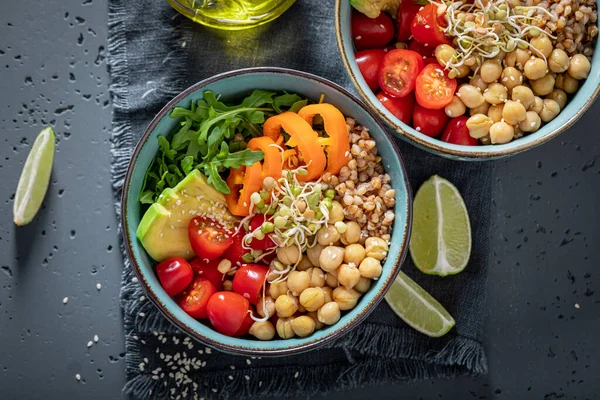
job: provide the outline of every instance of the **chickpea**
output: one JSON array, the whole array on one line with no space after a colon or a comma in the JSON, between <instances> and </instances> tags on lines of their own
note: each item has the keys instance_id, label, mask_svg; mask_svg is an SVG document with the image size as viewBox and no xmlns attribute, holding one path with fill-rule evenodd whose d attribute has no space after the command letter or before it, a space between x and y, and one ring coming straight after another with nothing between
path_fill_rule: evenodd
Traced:
<instances>
[{"instance_id":1,"label":"chickpea","mask_svg":"<svg viewBox=\"0 0 600 400\"><path fill-rule=\"evenodd\" d=\"M264 341L273 339L275 333L275 329L273 325L270 321L262 321L260 322L254 322L249 331L250 334L260 340Z\"/></svg>"},{"instance_id":2,"label":"chickpea","mask_svg":"<svg viewBox=\"0 0 600 400\"><path fill-rule=\"evenodd\" d=\"M295 333L292 327L291 322L293 318L279 318L277 321L276 325L276 329L279 336L283 339L289 339L295 336Z\"/></svg>"},{"instance_id":3,"label":"chickpea","mask_svg":"<svg viewBox=\"0 0 600 400\"><path fill-rule=\"evenodd\" d=\"M505 122L501 121L493 124L490 128L490 138L492 144L501 144L510 142L513 138L514 134L514 128L510 125Z\"/></svg>"},{"instance_id":4,"label":"chickpea","mask_svg":"<svg viewBox=\"0 0 600 400\"><path fill-rule=\"evenodd\" d=\"M319 309L325 302L325 294L323 290L319 287L312 287L304 290L300 295L299 301L302 306L308 311L315 311Z\"/></svg>"},{"instance_id":5,"label":"chickpea","mask_svg":"<svg viewBox=\"0 0 600 400\"><path fill-rule=\"evenodd\" d=\"M510 91L515 87L523 83L523 77L522 73L513 67L506 67L502 73L500 82Z\"/></svg>"},{"instance_id":6,"label":"chickpea","mask_svg":"<svg viewBox=\"0 0 600 400\"><path fill-rule=\"evenodd\" d=\"M325 284L325 280L326 274L322 269L318 267L313 267L315 268L310 269L307 271L310 277L310 280L309 287L323 287Z\"/></svg>"},{"instance_id":7,"label":"chickpea","mask_svg":"<svg viewBox=\"0 0 600 400\"><path fill-rule=\"evenodd\" d=\"M551 99L556 101L559 105L561 110L566 106L567 100L567 95L564 90L558 89L554 89L550 94L546 96L546 99Z\"/></svg>"},{"instance_id":8,"label":"chickpea","mask_svg":"<svg viewBox=\"0 0 600 400\"><path fill-rule=\"evenodd\" d=\"M491 103L485 102L480 105L480 106L473 108L472 107L469 111L470 116L476 115L477 114L481 114L486 115L489 109Z\"/></svg>"},{"instance_id":9,"label":"chickpea","mask_svg":"<svg viewBox=\"0 0 600 400\"><path fill-rule=\"evenodd\" d=\"M339 221L343 221L344 218L343 209L342 205L337 201L333 199L332 203L332 207L330 211L329 209L329 216L328 223L333 225L334 223Z\"/></svg>"},{"instance_id":10,"label":"chickpea","mask_svg":"<svg viewBox=\"0 0 600 400\"><path fill-rule=\"evenodd\" d=\"M466 111L466 107L462 101L456 96L454 96L449 104L445 106L444 110L447 116L454 118L463 115Z\"/></svg>"},{"instance_id":11,"label":"chickpea","mask_svg":"<svg viewBox=\"0 0 600 400\"><path fill-rule=\"evenodd\" d=\"M517 139L523 137L524 135L524 131L521 130L518 125L514 127L514 135L513 139Z\"/></svg>"},{"instance_id":12,"label":"chickpea","mask_svg":"<svg viewBox=\"0 0 600 400\"><path fill-rule=\"evenodd\" d=\"M491 106L488 111L488 115L494 123L497 122L501 121L502 117L502 113L504 105L503 102L502 104L496 105Z\"/></svg>"},{"instance_id":13,"label":"chickpea","mask_svg":"<svg viewBox=\"0 0 600 400\"><path fill-rule=\"evenodd\" d=\"M340 234L333 224L328 226L321 227L317 233L317 240L320 245L327 246L332 245L340 239Z\"/></svg>"},{"instance_id":14,"label":"chickpea","mask_svg":"<svg viewBox=\"0 0 600 400\"><path fill-rule=\"evenodd\" d=\"M223 283L223 290L226 291L233 291L232 283L234 283L230 280L224 280Z\"/></svg>"},{"instance_id":15,"label":"chickpea","mask_svg":"<svg viewBox=\"0 0 600 400\"><path fill-rule=\"evenodd\" d=\"M324 326L324 324L318 320L318 316L316 311L312 311L314 312L309 312L305 315L310 318L314 321L315 325L315 330L319 330L323 328Z\"/></svg>"},{"instance_id":16,"label":"chickpea","mask_svg":"<svg viewBox=\"0 0 600 400\"><path fill-rule=\"evenodd\" d=\"M447 62L451 60L455 57L457 53L453 47L445 44L441 44L436 47L435 52L435 57L440 65L445 67Z\"/></svg>"},{"instance_id":17,"label":"chickpea","mask_svg":"<svg viewBox=\"0 0 600 400\"><path fill-rule=\"evenodd\" d=\"M351 262L354 266L358 266L365 256L366 252L365 248L359 244L351 244L345 248L344 253L344 262L350 264Z\"/></svg>"},{"instance_id":18,"label":"chickpea","mask_svg":"<svg viewBox=\"0 0 600 400\"><path fill-rule=\"evenodd\" d=\"M341 236L341 242L345 245L347 245L359 242L361 235L361 229L357 222L351 221L346 223L346 231Z\"/></svg>"},{"instance_id":19,"label":"chickpea","mask_svg":"<svg viewBox=\"0 0 600 400\"><path fill-rule=\"evenodd\" d=\"M319 257L319 262L321 267L324 271L331 272L337 269L342 262L343 262L344 250L343 248L335 246L329 246L324 248Z\"/></svg>"},{"instance_id":20,"label":"chickpea","mask_svg":"<svg viewBox=\"0 0 600 400\"><path fill-rule=\"evenodd\" d=\"M310 335L314 332L315 328L315 321L308 316L304 315L295 318L291 320L291 326L295 334L300 337L306 337Z\"/></svg>"},{"instance_id":21,"label":"chickpea","mask_svg":"<svg viewBox=\"0 0 600 400\"><path fill-rule=\"evenodd\" d=\"M528 111L533 111L537 113L538 113L542 110L543 106L543 99L535 95L533 104L528 108Z\"/></svg>"},{"instance_id":22,"label":"chickpea","mask_svg":"<svg viewBox=\"0 0 600 400\"><path fill-rule=\"evenodd\" d=\"M470 136L474 138L477 138L485 136L489 133L489 129L493 122L491 118L484 114L475 114L468 119L466 123Z\"/></svg>"},{"instance_id":23,"label":"chickpea","mask_svg":"<svg viewBox=\"0 0 600 400\"><path fill-rule=\"evenodd\" d=\"M505 102L508 98L508 92L507 88L503 85L499 83L493 83L488 86L488 88L484 91L483 96L486 102L493 105L497 105Z\"/></svg>"},{"instance_id":24,"label":"chickpea","mask_svg":"<svg viewBox=\"0 0 600 400\"><path fill-rule=\"evenodd\" d=\"M534 132L539 129L541 125L541 121L540 117L537 112L531 111L527 111L525 119L519 123L518 127L525 132Z\"/></svg>"},{"instance_id":25,"label":"chickpea","mask_svg":"<svg viewBox=\"0 0 600 400\"><path fill-rule=\"evenodd\" d=\"M368 291L370 289L372 282L372 280L361 276L359 282L355 285L353 289L360 293L364 293Z\"/></svg>"},{"instance_id":26,"label":"chickpea","mask_svg":"<svg viewBox=\"0 0 600 400\"><path fill-rule=\"evenodd\" d=\"M297 263L301 261L302 255L298 246L294 245L290 245L283 247L278 247L276 251L278 260L285 265L292 265Z\"/></svg>"},{"instance_id":27,"label":"chickpea","mask_svg":"<svg viewBox=\"0 0 600 400\"><path fill-rule=\"evenodd\" d=\"M483 93L488 86L488 84L484 81L483 80L479 74L477 75L476 75L472 78L471 79L469 83L473 86L479 88L480 92L482 92Z\"/></svg>"},{"instance_id":28,"label":"chickpea","mask_svg":"<svg viewBox=\"0 0 600 400\"><path fill-rule=\"evenodd\" d=\"M271 298L276 300L276 299L282 295L287 294L288 290L287 281L282 281L284 282L271 283L269 287L269 294Z\"/></svg>"},{"instance_id":29,"label":"chickpea","mask_svg":"<svg viewBox=\"0 0 600 400\"><path fill-rule=\"evenodd\" d=\"M339 283L337 277L337 270L333 273L327 273L326 275L325 282L327 286L331 288L335 288L339 286Z\"/></svg>"},{"instance_id":30,"label":"chickpea","mask_svg":"<svg viewBox=\"0 0 600 400\"><path fill-rule=\"evenodd\" d=\"M324 293L325 301L325 303L327 303L333 300L333 290L331 287L325 286L327 287L323 287L322 289Z\"/></svg>"},{"instance_id":31,"label":"chickpea","mask_svg":"<svg viewBox=\"0 0 600 400\"><path fill-rule=\"evenodd\" d=\"M539 79L530 81L533 91L536 95L540 96L544 96L550 93L554 89L555 79L552 74L546 74L545 76Z\"/></svg>"},{"instance_id":32,"label":"chickpea","mask_svg":"<svg viewBox=\"0 0 600 400\"><path fill-rule=\"evenodd\" d=\"M298 271L305 271L313 267L313 266L308 257L305 257L303 256L300 262L300 263L297 264L296 269Z\"/></svg>"},{"instance_id":33,"label":"chickpea","mask_svg":"<svg viewBox=\"0 0 600 400\"><path fill-rule=\"evenodd\" d=\"M555 118L560 112L560 105L555 100L549 99L545 99L542 111L538 114L543 122L549 122Z\"/></svg>"},{"instance_id":34,"label":"chickpea","mask_svg":"<svg viewBox=\"0 0 600 400\"><path fill-rule=\"evenodd\" d=\"M257 313L262 317L270 317L274 315L276 311L274 299L270 296L260 297L256 306Z\"/></svg>"},{"instance_id":35,"label":"chickpea","mask_svg":"<svg viewBox=\"0 0 600 400\"><path fill-rule=\"evenodd\" d=\"M571 58L567 72L572 77L578 80L586 79L590 73L591 67L589 60L582 54L574 54Z\"/></svg>"},{"instance_id":36,"label":"chickpea","mask_svg":"<svg viewBox=\"0 0 600 400\"><path fill-rule=\"evenodd\" d=\"M339 284L340 284L349 289L351 289L357 284L360 279L361 274L357 267L352 265L346 264L341 264L337 271L337 276Z\"/></svg>"},{"instance_id":37,"label":"chickpea","mask_svg":"<svg viewBox=\"0 0 600 400\"><path fill-rule=\"evenodd\" d=\"M314 266L321 266L320 263L320 255L325 246L323 246L317 243L312 247L311 247L306 250L306 254L310 261Z\"/></svg>"},{"instance_id":38,"label":"chickpea","mask_svg":"<svg viewBox=\"0 0 600 400\"><path fill-rule=\"evenodd\" d=\"M550 40L546 35L542 34L541 36L535 37L530 40L530 44L532 47L532 52L539 56L543 55L543 57L548 58L551 54L553 50L552 42Z\"/></svg>"},{"instance_id":39,"label":"chickpea","mask_svg":"<svg viewBox=\"0 0 600 400\"><path fill-rule=\"evenodd\" d=\"M289 273L287 280L288 289L291 291L294 296L298 296L301 293L307 288L309 287L311 277L307 271L300 271L294 270Z\"/></svg>"},{"instance_id":40,"label":"chickpea","mask_svg":"<svg viewBox=\"0 0 600 400\"><path fill-rule=\"evenodd\" d=\"M479 140L482 145L491 145L491 139L489 135L486 136L479 139Z\"/></svg>"},{"instance_id":41,"label":"chickpea","mask_svg":"<svg viewBox=\"0 0 600 400\"><path fill-rule=\"evenodd\" d=\"M297 313L302 314L308 313L307 312L307 310L300 304L299 303Z\"/></svg>"},{"instance_id":42,"label":"chickpea","mask_svg":"<svg viewBox=\"0 0 600 400\"><path fill-rule=\"evenodd\" d=\"M523 67L527 61L531 57L531 53L527 50L517 48L509 53L506 57L504 63L506 67L514 67L519 69L523 69Z\"/></svg>"},{"instance_id":43,"label":"chickpea","mask_svg":"<svg viewBox=\"0 0 600 400\"><path fill-rule=\"evenodd\" d=\"M318 311L317 316L318 320L324 324L328 325L332 325L338 322L341 316L340 308L337 302L329 302L322 306Z\"/></svg>"},{"instance_id":44,"label":"chickpea","mask_svg":"<svg viewBox=\"0 0 600 400\"><path fill-rule=\"evenodd\" d=\"M349 310L355 307L360 297L360 293L352 289L348 289L343 286L339 286L333 290L333 297L334 301L338 304L340 310Z\"/></svg>"},{"instance_id":45,"label":"chickpea","mask_svg":"<svg viewBox=\"0 0 600 400\"><path fill-rule=\"evenodd\" d=\"M560 77L562 83L559 87L559 85L555 85L557 89L558 88L563 90L567 93L571 94L575 93L578 89L579 85L579 81L568 74L563 74L565 75L559 75L557 78L557 82Z\"/></svg>"},{"instance_id":46,"label":"chickpea","mask_svg":"<svg viewBox=\"0 0 600 400\"><path fill-rule=\"evenodd\" d=\"M276 299L275 303L277 314L279 318L283 318L292 316L298 309L298 301L296 297L285 294L280 296Z\"/></svg>"},{"instance_id":47,"label":"chickpea","mask_svg":"<svg viewBox=\"0 0 600 400\"><path fill-rule=\"evenodd\" d=\"M499 61L487 60L482 64L479 72L483 81L489 83L497 81L500 77L503 69Z\"/></svg>"},{"instance_id":48,"label":"chickpea","mask_svg":"<svg viewBox=\"0 0 600 400\"><path fill-rule=\"evenodd\" d=\"M548 66L551 72L558 73L562 73L568 70L569 64L569 58L567 54L564 50L560 49L554 49L548 59Z\"/></svg>"},{"instance_id":49,"label":"chickpea","mask_svg":"<svg viewBox=\"0 0 600 400\"><path fill-rule=\"evenodd\" d=\"M368 237L365 243L366 249L366 256L374 258L381 261L386 258L389 248L388 244L385 240L378 237Z\"/></svg>"},{"instance_id":50,"label":"chickpea","mask_svg":"<svg viewBox=\"0 0 600 400\"><path fill-rule=\"evenodd\" d=\"M374 258L370 257L366 257L361 263L359 267L359 271L361 276L365 278L374 279L378 279L382 272L382 267L380 261Z\"/></svg>"},{"instance_id":51,"label":"chickpea","mask_svg":"<svg viewBox=\"0 0 600 400\"><path fill-rule=\"evenodd\" d=\"M534 97L533 91L530 88L523 85L519 85L514 88L511 95L513 101L516 101L520 103L527 109L533 104L535 95Z\"/></svg>"},{"instance_id":52,"label":"chickpea","mask_svg":"<svg viewBox=\"0 0 600 400\"><path fill-rule=\"evenodd\" d=\"M533 57L525 63L524 72L526 77L531 80L539 79L546 75L548 69L546 63L543 59L537 57Z\"/></svg>"},{"instance_id":53,"label":"chickpea","mask_svg":"<svg viewBox=\"0 0 600 400\"><path fill-rule=\"evenodd\" d=\"M455 71L457 71L456 74L455 78L464 78L468 76L471 72L471 69L467 66L463 64L463 65L456 67Z\"/></svg>"},{"instance_id":54,"label":"chickpea","mask_svg":"<svg viewBox=\"0 0 600 400\"><path fill-rule=\"evenodd\" d=\"M467 107L472 108L480 106L485 100L484 100L483 96L477 87L467 84L463 84L458 90L456 94Z\"/></svg>"},{"instance_id":55,"label":"chickpea","mask_svg":"<svg viewBox=\"0 0 600 400\"><path fill-rule=\"evenodd\" d=\"M526 118L526 110L524 106L520 103L512 100L508 100L504 106L502 115L505 122L511 125L515 125L521 121Z\"/></svg>"}]
</instances>

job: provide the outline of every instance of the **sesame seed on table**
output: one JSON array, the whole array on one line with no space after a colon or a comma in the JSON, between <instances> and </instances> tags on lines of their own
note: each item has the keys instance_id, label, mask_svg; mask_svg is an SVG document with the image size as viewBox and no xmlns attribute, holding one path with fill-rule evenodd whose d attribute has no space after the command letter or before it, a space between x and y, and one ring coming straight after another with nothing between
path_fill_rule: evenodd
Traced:
<instances>
[{"instance_id":1,"label":"sesame seed on table","mask_svg":"<svg viewBox=\"0 0 600 400\"><path fill-rule=\"evenodd\" d=\"M118 399L125 381L124 339L119 297L122 265L110 177L110 130L111 112L106 61L107 9L106 0L7 1L0 16L0 142L0 255L0 386L3 399ZM489 374L475 379L441 380L363 388L326 397L335 400L363 399L376 393L380 399L413 398L452 400L473 398L600 399L600 383L596 376L600 366L600 343L595 336L599 328L600 256L594 245L600 241L596 210L600 200L600 141L595 133L600 122L600 103L596 103L573 128L547 144L519 156L496 162L492 213L492 249L487 289L485 337ZM42 210L30 225L17 229L12 222L12 199L20 170L37 133L50 122L57 132L57 150L51 184ZM138 362L138 368L159 380L169 375L184 383L189 369L210 369L214 351L196 341L157 334L138 338L169 366L160 370L147 358ZM236 370L244 370L244 381L253 379L252 368L261 364L259 359L240 357ZM187 351L171 354L166 350L167 344L179 342Z\"/></svg>"}]
</instances>

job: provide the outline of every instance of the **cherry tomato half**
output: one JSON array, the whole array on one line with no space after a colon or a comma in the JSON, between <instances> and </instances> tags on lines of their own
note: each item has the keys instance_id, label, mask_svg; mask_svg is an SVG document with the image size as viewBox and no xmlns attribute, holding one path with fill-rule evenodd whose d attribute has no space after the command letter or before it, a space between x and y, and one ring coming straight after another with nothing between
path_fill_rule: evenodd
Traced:
<instances>
[{"instance_id":1,"label":"cherry tomato half","mask_svg":"<svg viewBox=\"0 0 600 400\"><path fill-rule=\"evenodd\" d=\"M434 110L428 109L416 104L413 113L413 125L416 130L428 136L433 137L440 135L443 131L449 119L444 110L445 109Z\"/></svg>"},{"instance_id":2,"label":"cherry tomato half","mask_svg":"<svg viewBox=\"0 0 600 400\"><path fill-rule=\"evenodd\" d=\"M163 261L156 266L157 275L161 285L168 295L172 297L180 293L192 282L194 274L190 264L183 257L173 257Z\"/></svg>"},{"instance_id":3,"label":"cherry tomato half","mask_svg":"<svg viewBox=\"0 0 600 400\"><path fill-rule=\"evenodd\" d=\"M411 36L411 24L415 16L419 10L422 6L417 4L412 0L403 0L400 6L397 19L398 21L397 40L400 42L404 42L408 40Z\"/></svg>"},{"instance_id":4,"label":"cherry tomato half","mask_svg":"<svg viewBox=\"0 0 600 400\"><path fill-rule=\"evenodd\" d=\"M438 6L434 4L428 4L419 10L413 19L410 30L412 35L415 40L422 44L427 44L433 48L440 44L452 44L451 40L444 35L443 28L445 24L445 20L438 15Z\"/></svg>"},{"instance_id":5,"label":"cherry tomato half","mask_svg":"<svg viewBox=\"0 0 600 400\"><path fill-rule=\"evenodd\" d=\"M410 94L401 98L395 98L387 96L384 92L379 92L376 96L385 108L393 114L393 115L406 124L410 124L412 118L414 103L414 95Z\"/></svg>"},{"instance_id":6,"label":"cherry tomato half","mask_svg":"<svg viewBox=\"0 0 600 400\"><path fill-rule=\"evenodd\" d=\"M415 40L411 40L408 45L408 49L416 52L420 54L424 59L427 58L434 57L435 49L435 47L429 46L430 45L420 43Z\"/></svg>"},{"instance_id":7,"label":"cherry tomato half","mask_svg":"<svg viewBox=\"0 0 600 400\"><path fill-rule=\"evenodd\" d=\"M195 319L207 319L207 306L209 300L217 291L214 285L207 279L200 277L196 277L190 286L184 291L178 295L175 299L178 305L187 313Z\"/></svg>"},{"instance_id":8,"label":"cherry tomato half","mask_svg":"<svg viewBox=\"0 0 600 400\"><path fill-rule=\"evenodd\" d=\"M386 51L378 49L372 49L370 50L364 50L360 51L355 54L357 64L367 84L372 91L375 91L379 89L378 79L380 66Z\"/></svg>"},{"instance_id":9,"label":"cherry tomato half","mask_svg":"<svg viewBox=\"0 0 600 400\"><path fill-rule=\"evenodd\" d=\"M377 18L370 18L360 12L353 10L351 20L351 28L355 46L357 50L372 48L381 48L388 44L394 37L394 25L390 16L385 13L381 13Z\"/></svg>"},{"instance_id":10,"label":"cherry tomato half","mask_svg":"<svg viewBox=\"0 0 600 400\"><path fill-rule=\"evenodd\" d=\"M233 291L248 299L250 303L256 305L262 293L262 289L264 285L269 268L267 267L255 264L245 264L238 269L235 274L232 285Z\"/></svg>"},{"instance_id":11,"label":"cherry tomato half","mask_svg":"<svg viewBox=\"0 0 600 400\"><path fill-rule=\"evenodd\" d=\"M238 331L246 319L248 312L250 306L248 300L238 293L230 292L217 292L210 297L207 306L207 314L210 321L216 331L228 336L234 336Z\"/></svg>"},{"instance_id":12,"label":"cherry tomato half","mask_svg":"<svg viewBox=\"0 0 600 400\"><path fill-rule=\"evenodd\" d=\"M233 336L236 337L240 337L244 336L249 333L249 331L251 327L255 321L251 318L250 313L251 312L248 312L240 327Z\"/></svg>"},{"instance_id":13,"label":"cherry tomato half","mask_svg":"<svg viewBox=\"0 0 600 400\"><path fill-rule=\"evenodd\" d=\"M464 116L460 116L450 120L446 127L442 136L441 140L446 142L461 145L472 146L476 146L480 143L477 139L470 137L469 130L466 124L468 117Z\"/></svg>"},{"instance_id":14,"label":"cherry tomato half","mask_svg":"<svg viewBox=\"0 0 600 400\"><path fill-rule=\"evenodd\" d=\"M260 240L253 238L250 243L250 247L255 250L264 250L271 249L277 246L274 243L271 238L272 233L268 233L270 234L266 234L264 239ZM256 214L251 220L249 225L252 232L260 227L265 222L272 222L273 218L269 216L269 217L265 219L265 216L261 214Z\"/></svg>"},{"instance_id":15,"label":"cherry tomato half","mask_svg":"<svg viewBox=\"0 0 600 400\"><path fill-rule=\"evenodd\" d=\"M223 226L216 222L210 219L202 217L195 217L190 222L188 226L188 233L190 242L193 250L196 255L202 258L209 259L214 259L220 257L229 247L233 241L231 236Z\"/></svg>"},{"instance_id":16,"label":"cherry tomato half","mask_svg":"<svg viewBox=\"0 0 600 400\"><path fill-rule=\"evenodd\" d=\"M412 50L397 49L387 52L382 62L379 74L379 85L389 96L398 98L403 97L414 90L417 76L423 67L423 61L422 56Z\"/></svg>"},{"instance_id":17,"label":"cherry tomato half","mask_svg":"<svg viewBox=\"0 0 600 400\"><path fill-rule=\"evenodd\" d=\"M448 72L438 64L431 64L426 66L416 78L416 88L415 92L417 102L422 106L429 109L441 109L451 102L457 87L456 79L448 77Z\"/></svg>"},{"instance_id":18,"label":"cherry tomato half","mask_svg":"<svg viewBox=\"0 0 600 400\"><path fill-rule=\"evenodd\" d=\"M245 232L241 231L232 237L233 242L224 254L223 258L227 259L232 262L233 265L240 265L244 263L243 256L248 253L248 250L244 249L242 245L243 239Z\"/></svg>"},{"instance_id":19,"label":"cherry tomato half","mask_svg":"<svg viewBox=\"0 0 600 400\"><path fill-rule=\"evenodd\" d=\"M190 264L196 275L209 280L215 287L218 291L222 290L223 286L224 274L220 273L217 268L221 260L220 259L212 260L207 260L196 257L190 263Z\"/></svg>"}]
</instances>

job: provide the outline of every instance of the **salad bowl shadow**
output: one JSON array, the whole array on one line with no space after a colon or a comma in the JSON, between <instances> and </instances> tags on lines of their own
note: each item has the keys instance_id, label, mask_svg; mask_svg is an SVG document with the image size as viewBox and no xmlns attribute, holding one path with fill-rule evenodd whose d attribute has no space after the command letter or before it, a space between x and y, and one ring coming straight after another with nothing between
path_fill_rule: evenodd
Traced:
<instances>
[{"instance_id":1,"label":"salad bowl shadow","mask_svg":"<svg viewBox=\"0 0 600 400\"><path fill-rule=\"evenodd\" d=\"M133 269L144 291L166 318L184 332L207 345L225 352L255 356L277 356L293 354L317 348L346 334L373 312L393 282L406 255L411 225L412 209L412 197L403 161L395 142L371 111L346 90L327 80L307 73L281 68L252 68L223 73L200 82L187 89L170 101L153 119L135 148L125 177L122 198L122 223L125 247ZM177 106L188 106L190 102L200 99L206 90L221 95L221 100L226 102L242 98L255 89L278 91L285 90L315 101L323 94L327 102L336 106L345 116L354 118L358 123L367 127L375 140L386 171L391 177L391 184L396 193L395 217L388 258L384 262L382 275L360 299L356 307L344 314L338 323L314 332L310 337L263 341L225 336L185 313L163 289L154 271L155 264L136 237L136 231L143 214L142 204L138 201L146 171L158 151L157 136L168 134L179 123L179 119L170 118L169 113Z\"/></svg>"},{"instance_id":2,"label":"salad bowl shadow","mask_svg":"<svg viewBox=\"0 0 600 400\"><path fill-rule=\"evenodd\" d=\"M470 146L465 146L449 143L427 136L401 121L383 106L366 82L361 73L354 56L355 52L352 38L351 25L352 6L348 0L336 0L335 11L335 25L338 47L345 67L356 89L368 107L388 126L394 131L397 136L420 148L430 152L450 159L468 161L483 161L501 158L514 155L529 150L546 142L569 129L592 105L600 92L600 40L596 43L589 76L558 116L535 132L505 144Z\"/></svg>"}]
</instances>

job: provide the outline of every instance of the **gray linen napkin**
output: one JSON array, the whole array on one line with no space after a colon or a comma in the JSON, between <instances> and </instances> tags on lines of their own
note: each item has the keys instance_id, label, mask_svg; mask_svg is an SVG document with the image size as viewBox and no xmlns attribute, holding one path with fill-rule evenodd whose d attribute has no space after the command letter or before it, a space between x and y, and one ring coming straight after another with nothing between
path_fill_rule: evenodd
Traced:
<instances>
[{"instance_id":1,"label":"gray linen napkin","mask_svg":"<svg viewBox=\"0 0 600 400\"><path fill-rule=\"evenodd\" d=\"M124 257L123 282L121 297L126 335L127 383L123 393L137 399L158 398L242 398L264 396L280 397L354 388L361 385L440 377L483 374L488 370L481 342L488 246L491 164L453 162L429 154L399 141L414 191L431 174L439 174L454 182L462 192L470 212L474 242L471 262L464 272L456 276L443 278L427 276L417 271L408 257L403 269L443 304L456 319L456 328L442 339L431 339L409 328L383 303L358 327L327 347L297 356L258 359L228 355L211 350L187 337L168 322L149 301L144 300L143 293L132 273L128 259ZM320 75L352 90L337 50L333 25L334 1L300 0L278 20L253 30L237 32L222 32L197 25L179 15L163 1L109 0L109 63L112 79L111 90L114 108L113 133L113 180L117 214L123 180L132 149L151 119L165 103L182 90L197 81L227 70L255 66L275 66L288 67Z\"/></svg>"}]
</instances>

